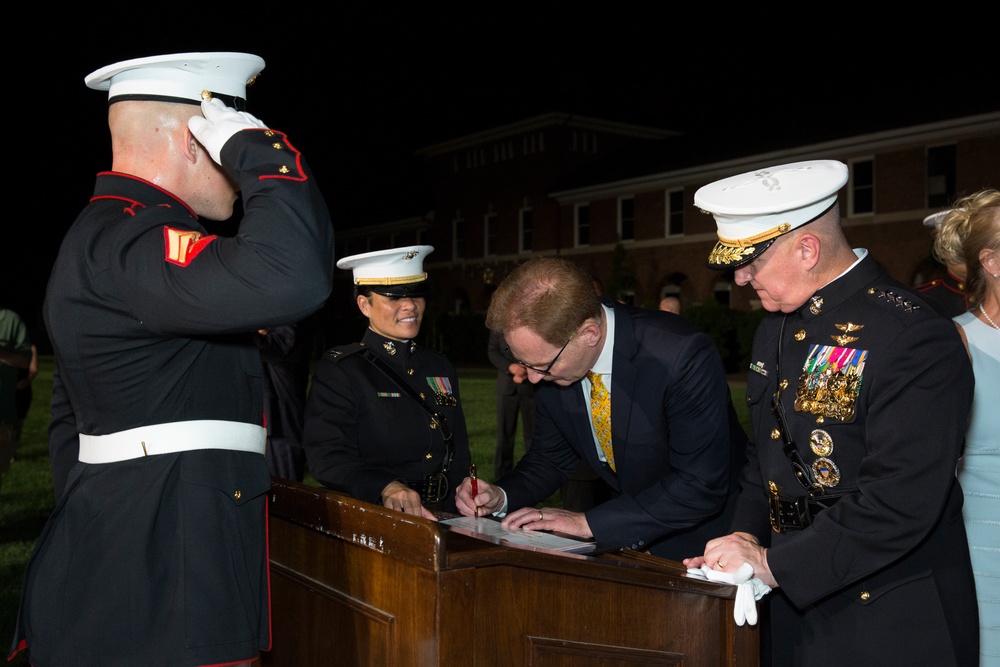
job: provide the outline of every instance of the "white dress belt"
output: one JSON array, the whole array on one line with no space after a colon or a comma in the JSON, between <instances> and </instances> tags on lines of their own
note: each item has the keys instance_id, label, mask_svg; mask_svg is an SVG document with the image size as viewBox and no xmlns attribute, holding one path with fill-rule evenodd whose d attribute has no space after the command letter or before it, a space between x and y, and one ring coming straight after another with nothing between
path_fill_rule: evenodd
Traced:
<instances>
[{"instance_id":1,"label":"white dress belt","mask_svg":"<svg viewBox=\"0 0 1000 667\"><path fill-rule=\"evenodd\" d=\"M264 454L266 443L266 431L264 427L247 423L218 420L192 420L143 426L106 435L79 435L80 446L79 462L96 464L123 461L153 455L204 449L226 449Z\"/></svg>"}]
</instances>

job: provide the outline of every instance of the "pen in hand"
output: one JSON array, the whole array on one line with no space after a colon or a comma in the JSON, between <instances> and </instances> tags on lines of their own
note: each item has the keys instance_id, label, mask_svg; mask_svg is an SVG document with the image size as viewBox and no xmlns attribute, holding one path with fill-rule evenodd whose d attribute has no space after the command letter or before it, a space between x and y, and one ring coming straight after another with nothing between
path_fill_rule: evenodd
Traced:
<instances>
[{"instance_id":1,"label":"pen in hand","mask_svg":"<svg viewBox=\"0 0 1000 667\"><path fill-rule=\"evenodd\" d=\"M471 489L473 501L475 502L475 498L478 494L478 484L477 473L475 464L471 464L470 467ZM479 515L479 508L476 504L474 515L477 519Z\"/></svg>"}]
</instances>

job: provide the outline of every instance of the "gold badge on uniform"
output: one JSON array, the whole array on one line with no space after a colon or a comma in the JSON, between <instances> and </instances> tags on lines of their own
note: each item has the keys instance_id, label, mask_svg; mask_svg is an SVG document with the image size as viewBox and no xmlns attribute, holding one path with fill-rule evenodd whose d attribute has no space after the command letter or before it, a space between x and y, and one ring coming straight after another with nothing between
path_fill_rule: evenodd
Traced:
<instances>
[{"instance_id":1,"label":"gold badge on uniform","mask_svg":"<svg viewBox=\"0 0 1000 667\"><path fill-rule=\"evenodd\" d=\"M393 341L385 341L383 344L384 349L391 355L395 355L396 351L395 346Z\"/></svg>"},{"instance_id":2,"label":"gold badge on uniform","mask_svg":"<svg viewBox=\"0 0 1000 667\"><path fill-rule=\"evenodd\" d=\"M826 419L836 419L847 422L854 417L856 399L861 390L864 366L869 352L852 348L814 345L810 349L799 378L794 407L797 412L804 412L817 415Z\"/></svg>"},{"instance_id":3,"label":"gold badge on uniform","mask_svg":"<svg viewBox=\"0 0 1000 667\"><path fill-rule=\"evenodd\" d=\"M831 437L826 431L819 429L815 429L810 435L809 441L811 450L819 457L828 457L833 451L833 442Z\"/></svg>"},{"instance_id":4,"label":"gold badge on uniform","mask_svg":"<svg viewBox=\"0 0 1000 667\"><path fill-rule=\"evenodd\" d=\"M828 458L822 457L815 460L812 465L812 470L817 483L826 487L834 487L840 482L840 471L836 464Z\"/></svg>"},{"instance_id":5,"label":"gold badge on uniform","mask_svg":"<svg viewBox=\"0 0 1000 667\"><path fill-rule=\"evenodd\" d=\"M832 335L831 338L841 346L844 346L850 343L858 340L858 337L850 336L846 334L858 331L865 326L849 322L844 324L835 324L836 328L844 333L840 335Z\"/></svg>"},{"instance_id":6,"label":"gold badge on uniform","mask_svg":"<svg viewBox=\"0 0 1000 667\"><path fill-rule=\"evenodd\" d=\"M436 404L440 405L453 407L457 405L457 400L453 394L450 378L446 377L435 377L427 376L426 380L428 384L434 391Z\"/></svg>"}]
</instances>

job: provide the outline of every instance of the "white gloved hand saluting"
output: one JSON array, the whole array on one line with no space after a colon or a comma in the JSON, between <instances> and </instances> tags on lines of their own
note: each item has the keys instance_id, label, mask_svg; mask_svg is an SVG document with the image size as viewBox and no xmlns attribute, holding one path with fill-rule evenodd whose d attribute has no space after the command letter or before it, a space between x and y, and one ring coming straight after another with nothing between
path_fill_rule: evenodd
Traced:
<instances>
[{"instance_id":1,"label":"white gloved hand saluting","mask_svg":"<svg viewBox=\"0 0 1000 667\"><path fill-rule=\"evenodd\" d=\"M227 106L216 97L209 100L202 100L201 107L204 117L192 116L187 123L193 135L205 148L215 162L221 165L221 150L230 137L243 129L267 129L266 125L261 121L248 113L239 111Z\"/></svg>"}]
</instances>

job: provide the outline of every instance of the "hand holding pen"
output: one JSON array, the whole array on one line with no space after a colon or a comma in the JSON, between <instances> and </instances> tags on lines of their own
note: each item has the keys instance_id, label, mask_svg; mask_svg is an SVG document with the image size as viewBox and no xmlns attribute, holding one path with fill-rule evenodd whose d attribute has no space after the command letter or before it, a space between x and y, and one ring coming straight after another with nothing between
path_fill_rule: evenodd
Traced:
<instances>
[{"instance_id":1,"label":"hand holding pen","mask_svg":"<svg viewBox=\"0 0 1000 667\"><path fill-rule=\"evenodd\" d=\"M473 503L475 502L475 498L478 494L478 482L476 465L471 463L470 468L471 491ZM479 507L477 503L474 516L477 518L479 517Z\"/></svg>"}]
</instances>

